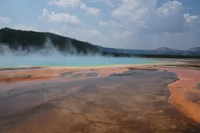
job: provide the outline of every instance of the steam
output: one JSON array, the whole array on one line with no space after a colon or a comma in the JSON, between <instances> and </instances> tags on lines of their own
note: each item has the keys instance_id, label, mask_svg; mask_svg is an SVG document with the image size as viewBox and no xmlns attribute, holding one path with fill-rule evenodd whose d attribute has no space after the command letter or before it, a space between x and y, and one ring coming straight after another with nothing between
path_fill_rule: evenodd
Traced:
<instances>
[{"instance_id":1,"label":"steam","mask_svg":"<svg viewBox=\"0 0 200 133\"><path fill-rule=\"evenodd\" d=\"M101 54L96 54L88 52L88 54L78 53L76 49L77 48L74 48L70 41L67 42L64 50L63 51L59 51L57 47L54 46L50 39L47 39L47 40L44 44L43 48L39 49L38 49L34 47L29 47L25 49L21 48L23 47L18 47L18 48L14 50L9 47L8 45L4 44L0 44L0 67L4 67L33 66L86 66L97 65L101 65L100 61L105 63L103 64L109 64L109 61L103 60L105 61L101 60L107 58L100 55Z\"/></svg>"},{"instance_id":2,"label":"steam","mask_svg":"<svg viewBox=\"0 0 200 133\"><path fill-rule=\"evenodd\" d=\"M4 44L0 44L0 67L11 67L32 66L82 66L97 66L108 65L129 64L136 64L140 63L141 64L152 63L156 63L156 61L154 60L145 59L131 58L116 58L109 56L105 57L100 54L95 54L92 52L88 52L88 54L80 53L77 52L76 48L74 48L70 41L67 42L64 50L63 51L59 51L59 49L53 45L50 39L49 40L48 38L43 47L44 48L38 49L34 47L29 47L25 49L21 48L23 47L18 47L18 48L14 50L9 48L8 45Z\"/></svg>"},{"instance_id":3,"label":"steam","mask_svg":"<svg viewBox=\"0 0 200 133\"><path fill-rule=\"evenodd\" d=\"M61 51L58 50L58 48L56 48L53 44L50 39L47 38L46 42L45 42L43 47L41 48L31 47L27 47L29 48L24 49L19 45L16 50L12 49L12 51L9 46L5 44L0 44L0 55L3 56L7 55L14 56L24 56L35 55L48 56L63 55L67 56L65 55L77 55L78 53L76 49L72 46L71 41L68 41L68 43L66 43L66 47L65 48L67 49L64 49L65 53Z\"/></svg>"}]
</instances>

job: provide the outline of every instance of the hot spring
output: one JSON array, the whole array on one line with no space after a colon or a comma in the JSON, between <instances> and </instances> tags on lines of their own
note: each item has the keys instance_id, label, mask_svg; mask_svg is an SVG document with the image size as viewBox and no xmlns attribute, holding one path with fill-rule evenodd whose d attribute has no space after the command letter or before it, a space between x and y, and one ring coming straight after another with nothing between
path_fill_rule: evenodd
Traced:
<instances>
[{"instance_id":1,"label":"hot spring","mask_svg":"<svg viewBox=\"0 0 200 133\"><path fill-rule=\"evenodd\" d=\"M164 61L152 59L142 58L138 58L134 57L130 58L125 57L117 58L113 57L95 56L70 56L64 56L58 55L50 56L46 56L35 54L37 55L32 54L34 55L18 56L10 55L6 55L0 56L0 67L11 67L30 66L43 66L62 67L80 67L99 66L118 65L127 65L142 64L146 64L165 63L171 63L168 61Z\"/></svg>"}]
</instances>

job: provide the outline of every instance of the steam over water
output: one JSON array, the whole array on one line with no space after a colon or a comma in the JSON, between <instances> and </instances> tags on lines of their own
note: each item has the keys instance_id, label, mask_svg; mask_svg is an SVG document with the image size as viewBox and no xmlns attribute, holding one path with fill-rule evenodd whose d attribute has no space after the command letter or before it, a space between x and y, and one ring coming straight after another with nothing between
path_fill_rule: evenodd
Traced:
<instances>
[{"instance_id":1,"label":"steam over water","mask_svg":"<svg viewBox=\"0 0 200 133\"><path fill-rule=\"evenodd\" d=\"M155 60L151 59L139 58L118 58L102 56L99 53L98 55L90 54L87 55L77 54L76 49L70 46L69 50L67 53L69 54L64 54L60 52L48 41L47 41L44 48L43 49L37 50L33 48L29 48L29 50L22 50L20 47L19 49L14 51L12 50L8 47L6 45L0 44L0 67L9 67L30 66L67 66L71 67L92 66L116 65L135 64L142 64L163 63L168 63L165 61Z\"/></svg>"}]
</instances>

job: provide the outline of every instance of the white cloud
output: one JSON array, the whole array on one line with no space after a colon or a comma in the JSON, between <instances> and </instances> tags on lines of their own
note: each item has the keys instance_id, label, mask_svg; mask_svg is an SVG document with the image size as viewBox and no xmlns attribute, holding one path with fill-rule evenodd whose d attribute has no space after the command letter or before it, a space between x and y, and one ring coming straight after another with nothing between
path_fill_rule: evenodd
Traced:
<instances>
[{"instance_id":1,"label":"white cloud","mask_svg":"<svg viewBox=\"0 0 200 133\"><path fill-rule=\"evenodd\" d=\"M43 15L39 17L40 19L45 18L46 18L48 22L57 22L62 23L60 22L67 23L68 23L76 25L83 25L83 24L79 19L79 18L73 15L72 15L65 13L57 13L53 12L49 13L49 12L45 7L43 10Z\"/></svg>"},{"instance_id":2,"label":"white cloud","mask_svg":"<svg viewBox=\"0 0 200 133\"><path fill-rule=\"evenodd\" d=\"M16 29L28 31L37 31L37 29L35 27L29 26L24 25L20 23L21 24L14 24L13 28Z\"/></svg>"},{"instance_id":3,"label":"white cloud","mask_svg":"<svg viewBox=\"0 0 200 133\"><path fill-rule=\"evenodd\" d=\"M155 7L157 0L147 0L149 1L143 0L122 0L118 7L119 8L117 8L111 12L111 15L116 18L120 19L127 22L135 22L140 23L146 19L148 16L149 18L149 13L151 13Z\"/></svg>"},{"instance_id":4,"label":"white cloud","mask_svg":"<svg viewBox=\"0 0 200 133\"><path fill-rule=\"evenodd\" d=\"M74 31L68 34L71 37L81 40L86 41L92 43L96 45L100 45L106 47L121 47L121 48L125 45L126 47L129 43L130 41L130 37L131 39L133 35L133 32L129 31L121 31L123 32L117 31L111 31L109 36L107 35L102 34L100 31L96 30L89 30L80 28L76 28Z\"/></svg>"},{"instance_id":5,"label":"white cloud","mask_svg":"<svg viewBox=\"0 0 200 133\"><path fill-rule=\"evenodd\" d=\"M79 28L75 28L74 30L69 33L64 34L70 36L68 37L76 38L76 39L92 43L92 44L99 45L103 44L103 41L104 39L100 31L93 29L87 29Z\"/></svg>"},{"instance_id":6,"label":"white cloud","mask_svg":"<svg viewBox=\"0 0 200 133\"><path fill-rule=\"evenodd\" d=\"M157 1L159 0L152 0L148 1L144 0L122 0L121 4L116 9L111 12L111 15L116 18L123 21L125 24L129 26L129 28L141 30L152 34L153 33L160 34L168 32L172 33L176 32L184 32L188 30L188 26L183 16L185 8L182 4L181 2L175 1L169 1L165 3L164 3L159 7L157 9Z\"/></svg>"},{"instance_id":7,"label":"white cloud","mask_svg":"<svg viewBox=\"0 0 200 133\"><path fill-rule=\"evenodd\" d=\"M108 7L112 8L115 7L115 3L117 3L117 0L91 0L91 2L101 2L105 3Z\"/></svg>"},{"instance_id":8,"label":"white cloud","mask_svg":"<svg viewBox=\"0 0 200 133\"><path fill-rule=\"evenodd\" d=\"M115 31L111 32L113 31L110 32L112 33L114 37L119 38L124 38L125 36L125 38L130 36L133 35L133 32L129 31L122 31L124 32Z\"/></svg>"},{"instance_id":9,"label":"white cloud","mask_svg":"<svg viewBox=\"0 0 200 133\"><path fill-rule=\"evenodd\" d=\"M101 33L99 31L95 30L88 30L79 28L75 28L74 32L71 33L71 35L85 36L86 34L88 37L97 36L95 35L100 35ZM78 33L78 34L77 35L77 33Z\"/></svg>"},{"instance_id":10,"label":"white cloud","mask_svg":"<svg viewBox=\"0 0 200 133\"><path fill-rule=\"evenodd\" d=\"M145 23L146 27L145 31L146 30L152 33L163 33L167 32L171 33L186 32L184 31L188 30L188 26L183 16L185 7L180 2L176 1L168 1L168 2L163 4L162 6L157 9L156 9L154 14L152 14L153 17L146 20Z\"/></svg>"},{"instance_id":11,"label":"white cloud","mask_svg":"<svg viewBox=\"0 0 200 133\"><path fill-rule=\"evenodd\" d=\"M100 9L93 7L86 7L88 6L79 0L49 0L48 5L52 5L50 6L54 5L65 8L66 7L73 7L71 8L79 7L81 9L85 10L87 15L97 15L100 11Z\"/></svg>"},{"instance_id":12,"label":"white cloud","mask_svg":"<svg viewBox=\"0 0 200 133\"><path fill-rule=\"evenodd\" d=\"M76 7L81 3L80 0L49 0L48 3L48 5L52 5L50 6L54 5L62 7L66 7L69 6L74 8L75 7Z\"/></svg>"},{"instance_id":13,"label":"white cloud","mask_svg":"<svg viewBox=\"0 0 200 133\"><path fill-rule=\"evenodd\" d=\"M11 22L13 20L11 18L5 17L0 16L0 22L5 23L5 24Z\"/></svg>"},{"instance_id":14,"label":"white cloud","mask_svg":"<svg viewBox=\"0 0 200 133\"><path fill-rule=\"evenodd\" d=\"M186 21L190 27L194 30L200 31L200 16L195 15L191 15L188 13L183 15Z\"/></svg>"},{"instance_id":15,"label":"white cloud","mask_svg":"<svg viewBox=\"0 0 200 133\"><path fill-rule=\"evenodd\" d=\"M162 13L160 14L166 15L176 13L184 10L184 7L181 2L175 1L170 1L166 3L164 3L159 9L158 7L157 12Z\"/></svg>"},{"instance_id":16,"label":"white cloud","mask_svg":"<svg viewBox=\"0 0 200 133\"><path fill-rule=\"evenodd\" d=\"M75 28L63 26L61 28L57 29L51 29L50 32L65 36L66 36L77 39L83 41L89 42L93 44L102 46L107 47L115 47L122 48L122 46L127 48L130 43L133 40L129 39L133 37L133 32L131 31L121 31L123 32L117 31L110 31L109 34L103 34L99 31L95 29L89 29L79 28Z\"/></svg>"},{"instance_id":17,"label":"white cloud","mask_svg":"<svg viewBox=\"0 0 200 133\"><path fill-rule=\"evenodd\" d=\"M188 13L186 14L184 14L184 18L186 19L187 23L190 23L196 20L197 18L198 20L198 16L196 15L191 15Z\"/></svg>"},{"instance_id":18,"label":"white cloud","mask_svg":"<svg viewBox=\"0 0 200 133\"><path fill-rule=\"evenodd\" d=\"M63 34L60 30L50 29L49 32L52 33L59 35L61 35L62 37Z\"/></svg>"},{"instance_id":19,"label":"white cloud","mask_svg":"<svg viewBox=\"0 0 200 133\"><path fill-rule=\"evenodd\" d=\"M101 26L108 26L108 22L106 21L100 21L99 24Z\"/></svg>"},{"instance_id":20,"label":"white cloud","mask_svg":"<svg viewBox=\"0 0 200 133\"><path fill-rule=\"evenodd\" d=\"M108 26L121 27L125 27L123 25L119 24L116 22L112 20L106 21L102 21L102 19L99 23L100 26Z\"/></svg>"},{"instance_id":21,"label":"white cloud","mask_svg":"<svg viewBox=\"0 0 200 133\"><path fill-rule=\"evenodd\" d=\"M173 1L168 1L160 6L157 5L158 0L121 0L120 4L112 12L111 10L111 15L124 23L124 30L128 28L129 32L120 32L118 31L112 32L113 37L108 40L113 43L117 45L115 46L120 46L119 42L121 43L121 47L123 47L122 44L126 47L133 48L140 48L144 47L148 49L151 48L155 48L164 46L168 46L176 48L179 47L184 48L188 48L194 46L198 46L197 41L199 37L198 36L200 29L200 17L196 15L184 14L187 10L186 9L181 2L175 0ZM105 21L100 21L99 25L108 27L109 23Z\"/></svg>"},{"instance_id":22,"label":"white cloud","mask_svg":"<svg viewBox=\"0 0 200 133\"><path fill-rule=\"evenodd\" d=\"M68 31L69 33L71 30L68 26L64 25L61 25L63 26L59 29L50 29L49 32L52 33L57 34L62 36L66 36ZM66 33L66 31L67 31L67 32Z\"/></svg>"},{"instance_id":23,"label":"white cloud","mask_svg":"<svg viewBox=\"0 0 200 133\"><path fill-rule=\"evenodd\" d=\"M200 39L200 17L196 15L188 14L186 9L182 3L176 0L168 1L164 3L159 6L157 4L158 0L116 0L112 1L107 1L113 4L110 9L110 16L119 19L115 21L111 18L100 18L98 25L100 26L104 26L108 29L107 32L101 32L96 29L83 29L83 27L79 28L64 30L51 30L56 33L75 38L81 40L90 42L94 44L103 46L108 47L127 48L136 49L153 49L165 46L173 48L177 48L186 49L192 47L198 46ZM88 6L80 1L80 3L75 6L67 5L64 7L79 8L87 12ZM107 0L91 0L91 2L103 2L106 4ZM113 31L109 31L111 27Z\"/></svg>"},{"instance_id":24,"label":"white cloud","mask_svg":"<svg viewBox=\"0 0 200 133\"><path fill-rule=\"evenodd\" d=\"M87 7L84 3L81 3L80 6L80 8L86 11L86 14L91 15L95 15L99 13L100 11L100 9L92 7L91 9L91 7Z\"/></svg>"}]
</instances>

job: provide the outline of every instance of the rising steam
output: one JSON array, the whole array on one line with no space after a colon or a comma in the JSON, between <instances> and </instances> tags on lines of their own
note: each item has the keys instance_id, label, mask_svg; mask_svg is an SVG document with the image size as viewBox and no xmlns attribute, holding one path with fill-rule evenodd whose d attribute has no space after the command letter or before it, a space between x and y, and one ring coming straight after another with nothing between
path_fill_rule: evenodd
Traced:
<instances>
[{"instance_id":1,"label":"rising steam","mask_svg":"<svg viewBox=\"0 0 200 133\"><path fill-rule=\"evenodd\" d=\"M88 54L78 53L71 43L72 42L67 42L65 52L61 51L59 51L51 42L48 38L44 45L42 49L38 49L34 47L29 47L26 49L21 48L23 47L18 47L18 48L14 50L9 48L8 46L4 44L0 44L0 67L9 67L30 66L80 66L97 66L108 65L129 64L136 64L140 63L141 64L152 63L156 63L156 61L154 60L145 59L133 58L115 58L110 56L104 57L106 56L101 56L101 54L96 54L88 52Z\"/></svg>"}]
</instances>

